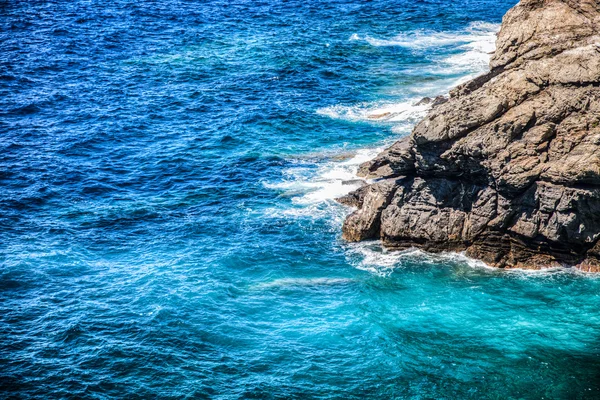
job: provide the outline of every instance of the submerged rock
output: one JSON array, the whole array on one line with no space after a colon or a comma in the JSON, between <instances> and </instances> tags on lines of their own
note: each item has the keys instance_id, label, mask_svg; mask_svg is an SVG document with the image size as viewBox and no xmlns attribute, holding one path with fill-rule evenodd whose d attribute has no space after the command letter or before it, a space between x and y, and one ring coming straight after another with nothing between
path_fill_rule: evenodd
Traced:
<instances>
[{"instance_id":1,"label":"submerged rock","mask_svg":"<svg viewBox=\"0 0 600 400\"><path fill-rule=\"evenodd\" d=\"M359 175L378 181L343 198L343 202L359 208L344 221L343 237L351 241L378 238L389 248L417 247L430 251L465 251L468 255L498 267L540 268L561 265L573 265L586 270L600 272L600 4L597 0L523 0L504 17L490 65L492 71L452 90L449 99L440 100L410 134L359 168Z\"/></svg>"}]
</instances>

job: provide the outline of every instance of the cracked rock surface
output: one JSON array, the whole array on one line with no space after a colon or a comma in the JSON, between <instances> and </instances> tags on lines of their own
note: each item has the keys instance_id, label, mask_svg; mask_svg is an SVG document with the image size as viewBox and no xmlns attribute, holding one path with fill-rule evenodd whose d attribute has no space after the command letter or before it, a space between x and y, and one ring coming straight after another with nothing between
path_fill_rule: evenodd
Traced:
<instances>
[{"instance_id":1,"label":"cracked rock surface","mask_svg":"<svg viewBox=\"0 0 600 400\"><path fill-rule=\"evenodd\" d=\"M339 200L359 209L347 217L343 227L343 237L350 241L380 238L385 246L398 249L416 247L429 251L462 251L493 266L511 268L541 268L562 265L574 266L587 271L600 271L600 0L523 0L505 15L490 64L490 72L452 90L448 101L436 104L425 118L417 124L410 136L399 141L360 168L358 174L375 182Z\"/></svg>"}]
</instances>

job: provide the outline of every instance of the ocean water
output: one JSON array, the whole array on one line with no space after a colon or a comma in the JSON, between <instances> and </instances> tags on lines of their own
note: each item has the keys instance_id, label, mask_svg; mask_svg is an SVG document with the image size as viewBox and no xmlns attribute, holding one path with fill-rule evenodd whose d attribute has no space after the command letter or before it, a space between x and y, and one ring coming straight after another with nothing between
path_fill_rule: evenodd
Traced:
<instances>
[{"instance_id":1,"label":"ocean water","mask_svg":"<svg viewBox=\"0 0 600 400\"><path fill-rule=\"evenodd\" d=\"M354 175L358 164L406 133L428 109L415 105L421 97L441 95L458 83L485 71L501 18L516 0L345 0L183 1L0 1L0 398L237 398L600 399L600 278L566 270L532 272L495 270L456 254L431 256L418 251L387 253L376 241L349 245L340 239L342 220L351 210L333 201L357 186Z\"/></svg>"}]
</instances>

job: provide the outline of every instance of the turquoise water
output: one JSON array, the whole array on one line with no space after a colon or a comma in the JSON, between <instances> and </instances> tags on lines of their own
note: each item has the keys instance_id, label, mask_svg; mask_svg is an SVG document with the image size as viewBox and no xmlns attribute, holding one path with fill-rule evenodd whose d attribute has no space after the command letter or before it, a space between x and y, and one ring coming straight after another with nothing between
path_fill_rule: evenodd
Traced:
<instances>
[{"instance_id":1,"label":"turquoise water","mask_svg":"<svg viewBox=\"0 0 600 400\"><path fill-rule=\"evenodd\" d=\"M508 272L493 270L459 255L430 256L416 251L388 254L375 242L348 245L340 239L341 223L350 210L332 200L352 189L357 165L409 131L427 109L413 104L423 97L447 93L452 86L484 71L502 16L515 0L329 1L169 1L157 2L3 2L0 11L0 398L414 398L419 399L600 398L600 278L568 271Z\"/></svg>"}]
</instances>

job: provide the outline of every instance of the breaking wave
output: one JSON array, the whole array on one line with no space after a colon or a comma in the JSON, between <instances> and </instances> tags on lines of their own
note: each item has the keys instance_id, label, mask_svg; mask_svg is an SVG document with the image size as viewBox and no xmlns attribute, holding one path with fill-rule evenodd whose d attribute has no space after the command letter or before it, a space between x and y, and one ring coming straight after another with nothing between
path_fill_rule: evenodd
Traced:
<instances>
[{"instance_id":1,"label":"breaking wave","mask_svg":"<svg viewBox=\"0 0 600 400\"><path fill-rule=\"evenodd\" d=\"M419 30L400 34L390 39L379 39L367 35L362 37L355 33L350 37L350 41L362 41L376 47L398 46L407 48L417 53L425 53L432 60L427 66L417 69L413 67L405 70L407 75L427 74L432 75L437 79L423 83L419 81L402 89L407 99L399 102L380 102L330 106L318 109L317 114L333 118L354 121L383 121L393 123L395 133L405 133L416 122L424 116L429 109L428 105L418 104L423 95L432 97L446 93L453 87L487 71L491 54L495 48L496 34L500 28L499 24L477 22L472 23L462 30L454 32L443 32Z\"/></svg>"},{"instance_id":2,"label":"breaking wave","mask_svg":"<svg viewBox=\"0 0 600 400\"><path fill-rule=\"evenodd\" d=\"M281 209L272 208L267 210L267 214L274 216L299 217L307 217L311 219L325 218L338 230L347 214L347 208L339 204L335 199L345 195L367 183L356 175L359 165L375 157L384 147L378 147L359 150L344 156L345 159L340 161L337 157L329 156L321 156L316 169L312 161L296 160L296 165L285 170L283 180L276 182L262 182L265 188L280 191L280 196L291 198L292 206Z\"/></svg>"},{"instance_id":3,"label":"breaking wave","mask_svg":"<svg viewBox=\"0 0 600 400\"><path fill-rule=\"evenodd\" d=\"M479 21L470 23L467 27L461 30L449 32L418 30L402 33L390 39L384 39L374 38L368 35L361 38L358 34L353 34L349 40L363 40L373 46L400 46L415 49L425 49L433 47L448 46L454 46L466 43L476 43L489 42L490 38L495 39L495 35L500 28L500 24Z\"/></svg>"}]
</instances>

